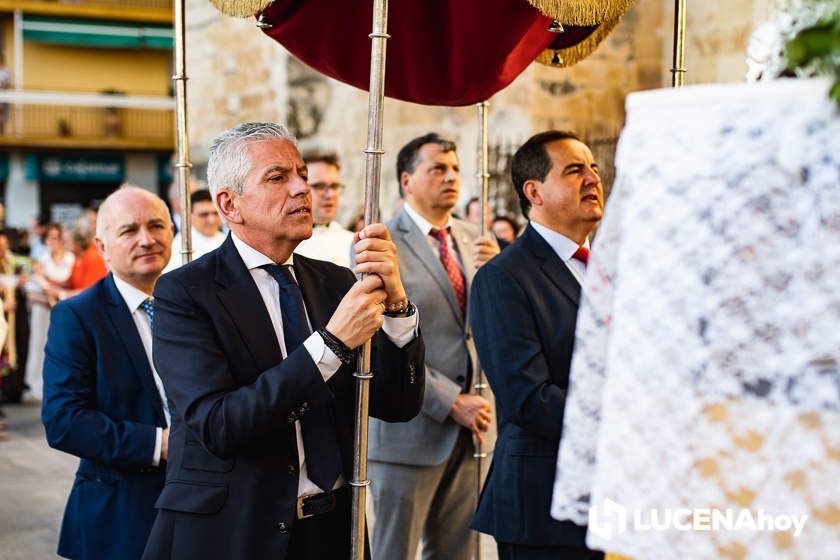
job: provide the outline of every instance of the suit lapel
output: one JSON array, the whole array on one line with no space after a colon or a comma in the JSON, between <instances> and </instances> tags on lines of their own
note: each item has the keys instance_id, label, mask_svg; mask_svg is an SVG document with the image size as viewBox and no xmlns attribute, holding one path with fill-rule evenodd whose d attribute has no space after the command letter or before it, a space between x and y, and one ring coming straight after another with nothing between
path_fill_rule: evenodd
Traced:
<instances>
[{"instance_id":1,"label":"suit lapel","mask_svg":"<svg viewBox=\"0 0 840 560\"><path fill-rule=\"evenodd\" d=\"M542 262L541 269L546 276L578 307L581 288L577 280L565 264L551 247L529 223L522 236L524 244L533 255Z\"/></svg>"},{"instance_id":2,"label":"suit lapel","mask_svg":"<svg viewBox=\"0 0 840 560\"><path fill-rule=\"evenodd\" d=\"M150 364L133 318L123 298L117 289L111 274L109 274L104 283L106 299L109 308L108 317L122 341L130 361L147 398L152 405L160 427L165 425L165 418L160 395L156 386Z\"/></svg>"},{"instance_id":3,"label":"suit lapel","mask_svg":"<svg viewBox=\"0 0 840 560\"><path fill-rule=\"evenodd\" d=\"M262 371L282 361L282 354L274 332L274 328L264 302L252 277L241 258L229 235L216 254L217 261L216 282L220 286L218 297L232 319L248 350L256 362L258 370Z\"/></svg>"},{"instance_id":4,"label":"suit lapel","mask_svg":"<svg viewBox=\"0 0 840 560\"><path fill-rule=\"evenodd\" d=\"M452 286L440 260L434 253L427 239L406 212L402 209L397 224L403 242L411 251L438 285L456 317L463 322L463 318Z\"/></svg>"}]
</instances>

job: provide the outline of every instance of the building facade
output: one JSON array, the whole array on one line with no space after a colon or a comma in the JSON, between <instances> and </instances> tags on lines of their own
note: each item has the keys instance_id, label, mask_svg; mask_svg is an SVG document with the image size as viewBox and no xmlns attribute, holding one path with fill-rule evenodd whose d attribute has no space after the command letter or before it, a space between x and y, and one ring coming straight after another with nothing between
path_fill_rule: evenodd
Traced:
<instances>
[{"instance_id":1,"label":"building facade","mask_svg":"<svg viewBox=\"0 0 840 560\"><path fill-rule=\"evenodd\" d=\"M3 55L3 68L0 72L0 178L7 226L26 227L34 217L68 223L80 217L85 207L94 206L118 185L128 181L163 194L171 179L170 162L174 144L174 103L171 86L173 33L171 0L140 0L18 1L0 0L0 43Z\"/></svg>"}]
</instances>

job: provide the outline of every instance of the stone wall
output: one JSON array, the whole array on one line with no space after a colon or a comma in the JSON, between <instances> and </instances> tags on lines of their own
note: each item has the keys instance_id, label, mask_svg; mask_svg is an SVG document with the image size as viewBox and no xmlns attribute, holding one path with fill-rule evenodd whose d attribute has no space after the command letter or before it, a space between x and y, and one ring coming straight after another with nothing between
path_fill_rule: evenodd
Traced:
<instances>
[{"instance_id":1,"label":"stone wall","mask_svg":"<svg viewBox=\"0 0 840 560\"><path fill-rule=\"evenodd\" d=\"M218 131L244 120L281 120L297 134L303 149L334 150L341 156L343 178L348 187L344 194L340 216L343 222L354 213L362 201L367 120L367 93L322 76L301 63L256 29L253 20L222 17L207 0L188 0L188 57L191 155L200 178L209 142ZM534 132L550 128L574 129L593 145L610 181L613 147L624 120L624 98L629 92L671 85L673 0L638 0L603 44L589 58L566 70L534 63L508 87L490 99L489 136L499 168L494 175L494 189L503 189L505 156ZM688 2L687 84L742 80L745 72L744 53L752 26L766 18L771 0L736 2L714 0L706 3ZM434 130L457 141L462 167L462 203L477 191L476 168L477 114L476 107L448 108L423 106L389 99L384 105L385 122L381 204L386 218L398 193L394 167L397 150L411 138ZM504 206L504 196L499 196L498 204Z\"/></svg>"}]
</instances>

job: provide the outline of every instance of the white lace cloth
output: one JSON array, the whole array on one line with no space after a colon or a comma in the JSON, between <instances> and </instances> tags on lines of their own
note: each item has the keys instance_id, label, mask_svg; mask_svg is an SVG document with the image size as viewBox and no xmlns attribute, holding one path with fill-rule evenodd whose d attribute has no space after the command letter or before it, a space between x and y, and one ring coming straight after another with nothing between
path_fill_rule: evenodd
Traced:
<instances>
[{"instance_id":1,"label":"white lace cloth","mask_svg":"<svg viewBox=\"0 0 840 560\"><path fill-rule=\"evenodd\" d=\"M590 258L580 313L551 515L585 524L590 503L602 509L608 499L618 504L590 525L589 546L638 558L737 559L840 558L840 111L827 97L828 81L799 80L747 85L704 86L633 94L628 100L628 119L617 152L618 177ZM791 531L730 530L645 530L632 524L635 510L643 524L652 509L664 520L669 508L749 510L752 515L809 515L799 537Z\"/></svg>"}]
</instances>

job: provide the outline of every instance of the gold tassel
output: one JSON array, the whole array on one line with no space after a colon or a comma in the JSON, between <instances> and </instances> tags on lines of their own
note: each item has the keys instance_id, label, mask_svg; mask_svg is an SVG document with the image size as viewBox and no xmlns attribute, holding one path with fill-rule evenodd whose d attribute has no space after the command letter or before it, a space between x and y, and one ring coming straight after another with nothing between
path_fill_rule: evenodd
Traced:
<instances>
[{"instance_id":1,"label":"gold tassel","mask_svg":"<svg viewBox=\"0 0 840 560\"><path fill-rule=\"evenodd\" d=\"M563 49L555 49L549 48L543 51L536 59L538 63L556 67L569 67L589 56L612 31L620 20L620 16L612 20L606 21L600 25L584 40L579 43Z\"/></svg>"},{"instance_id":2,"label":"gold tassel","mask_svg":"<svg viewBox=\"0 0 840 560\"><path fill-rule=\"evenodd\" d=\"M210 0L217 10L228 16L245 18L253 16L261 12L271 4L274 0Z\"/></svg>"},{"instance_id":3,"label":"gold tassel","mask_svg":"<svg viewBox=\"0 0 840 560\"><path fill-rule=\"evenodd\" d=\"M589 26L616 19L632 6L635 0L527 0L531 5L538 9L541 13L566 25L581 26Z\"/></svg>"}]
</instances>

